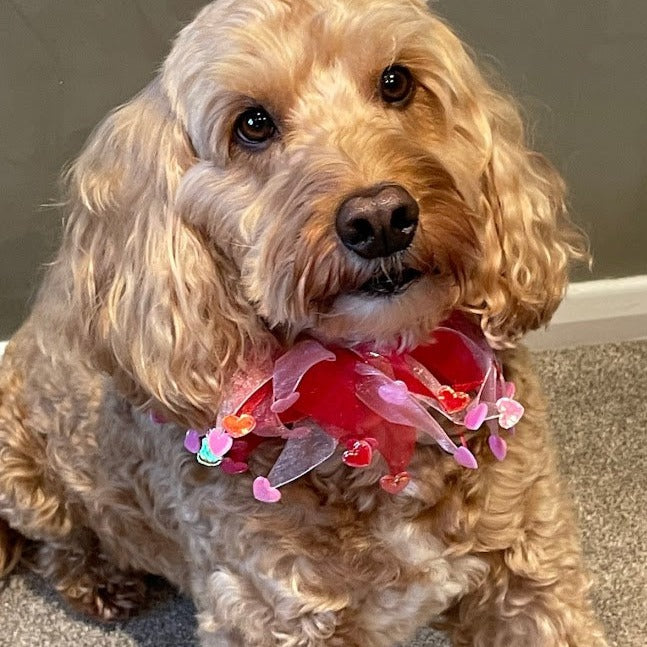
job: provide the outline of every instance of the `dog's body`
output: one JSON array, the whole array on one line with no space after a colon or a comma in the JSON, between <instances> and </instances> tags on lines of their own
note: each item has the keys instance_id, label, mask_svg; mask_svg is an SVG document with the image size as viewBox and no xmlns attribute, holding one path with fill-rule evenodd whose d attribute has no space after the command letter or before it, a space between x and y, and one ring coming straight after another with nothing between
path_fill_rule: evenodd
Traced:
<instances>
[{"instance_id":1,"label":"dog's body","mask_svg":"<svg viewBox=\"0 0 647 647\"><path fill-rule=\"evenodd\" d=\"M195 599L203 646L386 647L410 638L425 622L443 621L457 645L515 647L604 646L604 638L590 611L574 522L557 474L543 403L527 355L521 350L501 350L499 357L526 410L502 463L492 458L480 434L469 442L482 467L464 470L435 446L420 442L410 468L412 483L396 497L379 490L379 466L355 471L333 459L285 489L280 505L262 504L250 497L250 475L229 476L200 465L181 446L186 428L212 423L232 374L264 355L275 337L287 346L302 332L326 340L408 346L418 344L451 309L462 309L478 320L494 346L503 347L549 318L563 293L567 259L579 252L562 211L562 181L540 157L524 148L517 116L510 103L487 87L451 32L414 0L220 2L208 6L180 37L158 81L99 128L70 175L70 219L59 258L49 272L31 316L9 344L0 371L0 565L10 570L24 536L34 542L29 560L78 608L106 619L127 615L144 597L143 573L161 574ZM392 215L406 208L416 231L402 244L403 227L384 245L401 245L394 253L359 246L343 232L349 198L396 200ZM280 441L265 444L252 455L251 474L265 474L280 449ZM369 292L382 275L404 283L387 297ZM156 426L148 416L152 407L174 422ZM375 49L356 40L374 34Z\"/></svg>"}]
</instances>

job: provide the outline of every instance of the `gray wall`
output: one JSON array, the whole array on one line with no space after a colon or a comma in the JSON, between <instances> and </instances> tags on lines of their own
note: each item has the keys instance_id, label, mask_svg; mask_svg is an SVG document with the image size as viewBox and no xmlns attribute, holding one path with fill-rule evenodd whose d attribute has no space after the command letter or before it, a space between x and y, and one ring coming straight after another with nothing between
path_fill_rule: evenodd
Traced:
<instances>
[{"instance_id":1,"label":"gray wall","mask_svg":"<svg viewBox=\"0 0 647 647\"><path fill-rule=\"evenodd\" d=\"M643 0L441 0L434 5L501 76L526 107L538 147L551 156L569 180L574 214L591 235L596 261L593 278L647 273L647 65L647 2ZM57 198L56 180L62 166L76 154L91 129L109 109L128 98L148 81L167 50L170 38L204 2L200 0L0 0L0 340L7 337L21 322L39 280L42 264L52 257L59 236L61 216L55 209L41 207ZM575 278L591 278L581 271Z\"/></svg>"}]
</instances>

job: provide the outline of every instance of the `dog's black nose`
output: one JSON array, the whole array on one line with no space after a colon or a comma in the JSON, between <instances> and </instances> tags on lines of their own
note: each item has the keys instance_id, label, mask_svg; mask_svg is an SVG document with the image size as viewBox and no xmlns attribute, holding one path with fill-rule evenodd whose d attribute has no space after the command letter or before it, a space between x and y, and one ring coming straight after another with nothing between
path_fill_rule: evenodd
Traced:
<instances>
[{"instance_id":1,"label":"dog's black nose","mask_svg":"<svg viewBox=\"0 0 647 647\"><path fill-rule=\"evenodd\" d=\"M363 258L372 259L389 256L405 249L412 243L418 223L419 207L413 197L400 185L381 185L347 199L338 210L336 218L336 227L338 235L345 246Z\"/></svg>"}]
</instances>

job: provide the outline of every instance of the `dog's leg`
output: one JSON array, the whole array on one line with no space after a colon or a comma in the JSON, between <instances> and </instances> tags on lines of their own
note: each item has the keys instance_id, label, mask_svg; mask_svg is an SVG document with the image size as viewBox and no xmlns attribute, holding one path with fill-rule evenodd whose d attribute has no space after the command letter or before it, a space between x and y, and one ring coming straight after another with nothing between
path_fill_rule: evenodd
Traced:
<instances>
[{"instance_id":1,"label":"dog's leg","mask_svg":"<svg viewBox=\"0 0 647 647\"><path fill-rule=\"evenodd\" d=\"M45 412L40 400L28 399L27 395L37 392L26 376L38 371L39 354L26 352L24 347L12 352L18 344L12 341L3 359L0 374L0 570L9 570L16 560L21 535L33 541L24 559L39 573L51 579L55 587L74 608L103 620L129 616L144 598L145 585L140 578L120 571L101 555L98 538L92 531L84 529L82 504L69 497L59 476L51 467L51 458L48 454L48 433L56 432L56 415Z\"/></svg>"},{"instance_id":2,"label":"dog's leg","mask_svg":"<svg viewBox=\"0 0 647 647\"><path fill-rule=\"evenodd\" d=\"M22 367L12 365L11 344L4 357L0 374L0 516L15 530L34 540L64 537L72 529L72 521L69 510L63 503L55 484L48 473L48 462L45 436L34 431L28 421L30 408L23 397L24 381Z\"/></svg>"},{"instance_id":3,"label":"dog's leg","mask_svg":"<svg viewBox=\"0 0 647 647\"><path fill-rule=\"evenodd\" d=\"M199 634L200 643L201 647L245 647L245 643L240 636L234 632L217 632L205 631L203 627L200 627Z\"/></svg>"},{"instance_id":4,"label":"dog's leg","mask_svg":"<svg viewBox=\"0 0 647 647\"><path fill-rule=\"evenodd\" d=\"M12 529L0 518L0 578L2 578L10 573L20 560L25 541L23 537Z\"/></svg>"},{"instance_id":5,"label":"dog's leg","mask_svg":"<svg viewBox=\"0 0 647 647\"><path fill-rule=\"evenodd\" d=\"M234 569L222 566L215 571L193 574L192 592L197 608L198 631L201 647L320 647L385 647L393 643L382 636L359 629L343 598L315 598L299 592L295 581L257 577L258 573L248 564L244 573L237 573Z\"/></svg>"},{"instance_id":6,"label":"dog's leg","mask_svg":"<svg viewBox=\"0 0 647 647\"><path fill-rule=\"evenodd\" d=\"M476 590L464 597L449 614L452 638L456 647L604 647L606 643L602 628L595 618L588 599L589 579L584 566L571 504L559 476L543 400L537 380L532 371L527 353L517 350L507 356L506 369L516 384L526 407L526 415L517 427L505 461L490 463L481 475L472 474L474 498L471 522L465 536L470 551L489 561L490 573Z\"/></svg>"},{"instance_id":7,"label":"dog's leg","mask_svg":"<svg viewBox=\"0 0 647 647\"><path fill-rule=\"evenodd\" d=\"M519 568L511 569L505 562L508 556L504 555L492 569L490 578L485 586L464 598L450 614L452 644L456 647L606 647L603 630L595 619L586 596L588 585L587 578L578 564L563 561L561 573L540 574L541 563L526 564L529 568L526 573L521 573ZM517 550L524 551L521 545ZM556 563L552 567L559 568Z\"/></svg>"},{"instance_id":8,"label":"dog's leg","mask_svg":"<svg viewBox=\"0 0 647 647\"><path fill-rule=\"evenodd\" d=\"M584 575L576 568L565 565L565 571L557 581L550 581L546 578L517 575L502 564L492 570L493 584L465 597L450 614L452 627L450 631L453 647L606 647L603 630L595 619L586 598L587 583Z\"/></svg>"},{"instance_id":9,"label":"dog's leg","mask_svg":"<svg viewBox=\"0 0 647 647\"><path fill-rule=\"evenodd\" d=\"M75 534L62 542L52 542L38 545L31 559L31 565L35 571L49 580L70 606L78 611L102 621L110 621L127 618L135 614L144 603L147 586L143 575L121 571L101 552L97 538L89 531Z\"/></svg>"},{"instance_id":10,"label":"dog's leg","mask_svg":"<svg viewBox=\"0 0 647 647\"><path fill-rule=\"evenodd\" d=\"M514 486L513 481L498 481L489 489L488 510L476 529L477 543L475 547L490 564L489 575L478 588L460 601L451 614L453 644L458 647L604 647L606 643L602 628L595 618L588 598L589 578L583 564L576 528L570 506L554 467L552 457L539 455L541 470L526 493L505 492L505 487Z\"/></svg>"}]
</instances>

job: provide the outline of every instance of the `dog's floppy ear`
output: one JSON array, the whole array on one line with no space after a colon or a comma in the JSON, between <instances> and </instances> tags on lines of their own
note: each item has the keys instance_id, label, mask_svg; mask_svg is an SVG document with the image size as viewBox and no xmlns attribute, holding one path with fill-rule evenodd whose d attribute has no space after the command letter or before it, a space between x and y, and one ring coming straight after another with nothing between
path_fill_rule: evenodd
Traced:
<instances>
[{"instance_id":1,"label":"dog's floppy ear","mask_svg":"<svg viewBox=\"0 0 647 647\"><path fill-rule=\"evenodd\" d=\"M474 161L473 173L479 174L478 207L482 223L482 258L471 281L466 300L472 311L480 315L483 329L492 343L500 348L511 345L526 332L547 323L563 297L567 283L569 262L572 258L587 259L585 238L569 221L565 204L565 186L560 176L544 157L526 147L522 118L513 100L492 88L484 79L459 39L439 20L433 19L433 66L441 68L433 87L443 102L452 128L452 145L462 149L464 158Z\"/></svg>"},{"instance_id":2,"label":"dog's floppy ear","mask_svg":"<svg viewBox=\"0 0 647 647\"><path fill-rule=\"evenodd\" d=\"M100 125L67 176L70 215L59 257L52 270L48 287L70 338L97 366L113 375L124 392L141 405L155 406L185 424L205 426L211 422L224 378L241 355L252 317L236 289L238 282L231 269L198 232L188 225L176 208L175 197L185 171L196 162L192 147L182 125L173 113L158 79L130 102L114 112Z\"/></svg>"},{"instance_id":3,"label":"dog's floppy ear","mask_svg":"<svg viewBox=\"0 0 647 647\"><path fill-rule=\"evenodd\" d=\"M587 257L585 239L568 219L565 201L565 185L559 174L543 156L525 147L522 123L517 109L508 98L492 93L485 100L484 108L491 132L492 141L489 159L482 176L480 205L484 223L484 255L473 284L474 292L471 297L481 312L484 330L495 344L502 346L510 345L526 332L547 324L563 297L568 282L568 267L571 259Z\"/></svg>"}]
</instances>

